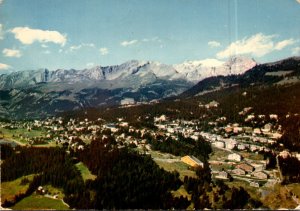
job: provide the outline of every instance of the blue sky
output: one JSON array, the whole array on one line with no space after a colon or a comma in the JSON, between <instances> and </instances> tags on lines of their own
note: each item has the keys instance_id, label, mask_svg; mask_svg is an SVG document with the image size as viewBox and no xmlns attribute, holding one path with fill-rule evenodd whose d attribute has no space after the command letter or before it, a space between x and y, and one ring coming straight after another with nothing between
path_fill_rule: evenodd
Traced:
<instances>
[{"instance_id":1,"label":"blue sky","mask_svg":"<svg viewBox=\"0 0 300 211\"><path fill-rule=\"evenodd\" d=\"M122 63L132 59L157 61L168 64L177 64L189 60L198 60L213 59L225 61L231 56L238 54L251 57L260 63L300 55L300 0L0 0L0 72L44 68L48 68L52 70L60 68L72 68L81 69L98 65L104 66Z\"/></svg>"}]
</instances>

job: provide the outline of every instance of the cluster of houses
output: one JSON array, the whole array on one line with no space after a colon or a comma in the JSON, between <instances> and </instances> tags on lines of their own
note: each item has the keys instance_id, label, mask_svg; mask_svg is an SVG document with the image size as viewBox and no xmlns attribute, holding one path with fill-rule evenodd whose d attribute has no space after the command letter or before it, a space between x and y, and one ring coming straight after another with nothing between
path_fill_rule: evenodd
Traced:
<instances>
[{"instance_id":1,"label":"cluster of houses","mask_svg":"<svg viewBox=\"0 0 300 211\"><path fill-rule=\"evenodd\" d=\"M229 155L221 161L230 164L233 168L220 171L214 172L215 177L220 179L239 178L246 179L253 186L259 186L258 180L268 182L274 179L274 173L266 171L266 160L256 161L243 158L239 152L247 152L252 153L272 151L270 146L275 143L281 136L281 127L277 123L279 117L275 114L268 115L270 116L249 114L253 108L248 107L239 112L239 115L245 116L245 126L236 123L232 123L218 125L227 121L226 117L218 117L215 121L208 123L214 127L209 131L204 132L199 129L199 120L195 120L189 121L180 119L171 120L165 115L154 117L153 122L157 129L153 130L147 128L137 129L129 125L129 123L120 118L115 122L109 123L100 118L94 121L86 119L82 120L70 119L67 121L61 118L50 118L45 120L21 123L20 122L0 123L0 127L5 127L10 129L25 128L29 131L32 130L41 130L45 131L45 137L26 139L29 144L33 144L37 141L52 141L59 145L76 150L83 150L87 144L101 136L103 140L106 136L106 132L109 131L109 135L113 136L120 148L127 145L136 147L145 151L150 151L151 147L144 136L146 134L155 137L178 139L178 134L197 140L202 137L216 148L229 152ZM203 167L203 163L195 157L190 155L187 155L181 158L181 161L192 167L199 166ZM219 102L213 101L205 105L201 104L199 106L208 109L219 107ZM252 127L247 123L254 124L261 120L263 127ZM211 161L210 164L217 165L219 161Z\"/></svg>"}]
</instances>

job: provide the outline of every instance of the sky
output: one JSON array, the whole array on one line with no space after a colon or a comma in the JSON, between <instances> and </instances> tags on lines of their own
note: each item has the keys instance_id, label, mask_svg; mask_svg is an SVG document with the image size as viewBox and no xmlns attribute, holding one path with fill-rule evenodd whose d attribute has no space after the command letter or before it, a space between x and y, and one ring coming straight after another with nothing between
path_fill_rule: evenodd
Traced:
<instances>
[{"instance_id":1,"label":"sky","mask_svg":"<svg viewBox=\"0 0 300 211\"><path fill-rule=\"evenodd\" d=\"M230 56L241 55L253 58L259 63L270 62L293 56L300 56L300 0L0 0L0 74L7 72L45 68L52 70L63 68L68 69L74 68L79 69L89 68L98 65L104 66L121 64L129 60L145 60L156 61L167 64L177 64L187 61L199 60L208 61L213 65L228 60Z\"/></svg>"}]
</instances>

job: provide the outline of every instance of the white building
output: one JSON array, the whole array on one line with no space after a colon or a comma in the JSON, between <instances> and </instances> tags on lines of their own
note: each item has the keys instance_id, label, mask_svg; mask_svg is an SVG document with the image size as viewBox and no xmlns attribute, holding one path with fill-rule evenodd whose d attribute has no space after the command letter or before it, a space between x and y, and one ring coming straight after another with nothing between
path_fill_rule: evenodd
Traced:
<instances>
[{"instance_id":1,"label":"white building","mask_svg":"<svg viewBox=\"0 0 300 211\"><path fill-rule=\"evenodd\" d=\"M131 105L135 104L135 100L132 98L125 98L121 100L120 103L122 105Z\"/></svg>"},{"instance_id":2,"label":"white building","mask_svg":"<svg viewBox=\"0 0 300 211\"><path fill-rule=\"evenodd\" d=\"M228 156L228 160L231 160L238 161L238 162L242 160L242 156L236 153L232 153L234 154L229 154Z\"/></svg>"}]
</instances>

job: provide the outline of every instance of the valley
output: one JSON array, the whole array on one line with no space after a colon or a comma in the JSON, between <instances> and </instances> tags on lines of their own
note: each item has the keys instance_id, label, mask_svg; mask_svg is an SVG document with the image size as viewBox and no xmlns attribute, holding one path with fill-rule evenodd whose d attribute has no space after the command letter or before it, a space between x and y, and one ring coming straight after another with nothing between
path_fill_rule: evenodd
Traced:
<instances>
[{"instance_id":1,"label":"valley","mask_svg":"<svg viewBox=\"0 0 300 211\"><path fill-rule=\"evenodd\" d=\"M46 204L55 209L62 209L59 199L50 199L58 201L38 202L47 198L44 194L38 195L38 187L53 187L63 194L59 197L71 208L113 208L143 206L138 204L141 199L134 201L122 197L119 205L115 203L113 195L101 201L100 197L106 197L103 192L107 188L119 194L131 194L133 186L139 184L141 190L147 189L147 183L132 182L134 168L126 173L121 169L125 165L130 169L136 165L140 166L140 173L153 178L159 175L164 177L163 181L168 185L160 193L169 199L152 206L159 208L182 208L186 209L201 208L266 208L275 209L284 208L293 209L299 205L299 172L295 166L300 166L299 155L300 150L297 133L299 126L299 82L293 79L299 77L298 58L291 58L272 65L259 65L240 75L218 76L205 79L180 95L148 102L140 103L128 99L121 105L106 106L62 112L52 117L42 117L34 119L12 120L2 120L0 124L0 138L6 141L1 144L1 169L7 169L11 165L23 165L22 170L10 169L2 177L4 187L17 182L27 175L36 175L29 180L30 187L16 186L17 190L1 201L3 207L15 209L26 207L28 203L41 208L49 208ZM50 156L46 166L54 166L47 170L36 164L31 167L30 160L18 160L27 154L31 154L32 159L43 159L39 151ZM61 178L61 173L54 170L64 168L71 174L60 181L54 178ZM64 179L70 178L73 173L78 184L67 182L63 184ZM142 165L150 165L154 172L144 172ZM242 199L238 202L232 202L237 193ZM156 197L150 191L147 196L150 201ZM126 164L122 159L133 159L132 164ZM62 156L66 156L67 160L56 161ZM149 175L157 171L162 171L157 175ZM122 180L117 180L118 175L123 175ZM45 203L44 207L39 207L38 203ZM123 182L129 183L121 189ZM114 187L107 181L113 181ZM277 201L273 201L271 197L276 197ZM110 176L114 171L117 176ZM262 75L258 80L256 74ZM284 80L291 83L280 83ZM143 181L143 177L135 179Z\"/></svg>"}]
</instances>

